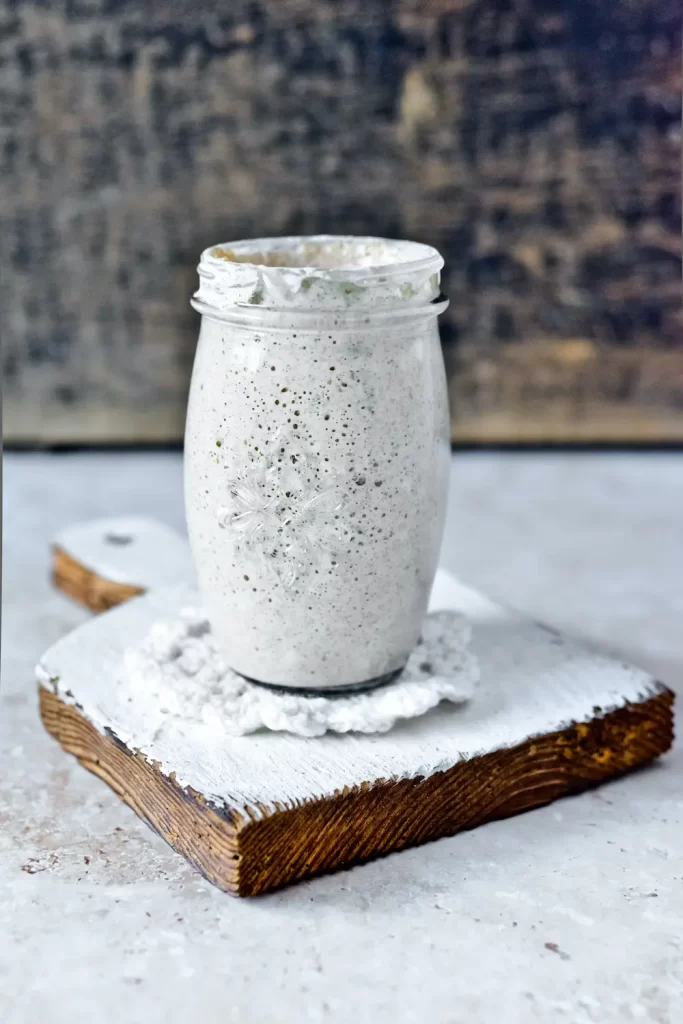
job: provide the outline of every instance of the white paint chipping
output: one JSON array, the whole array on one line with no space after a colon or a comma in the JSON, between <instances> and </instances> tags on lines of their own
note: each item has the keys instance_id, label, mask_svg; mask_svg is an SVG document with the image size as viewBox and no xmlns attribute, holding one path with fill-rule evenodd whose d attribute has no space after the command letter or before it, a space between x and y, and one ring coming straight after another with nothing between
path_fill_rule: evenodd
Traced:
<instances>
[{"instance_id":1,"label":"white paint chipping","mask_svg":"<svg viewBox=\"0 0 683 1024\"><path fill-rule=\"evenodd\" d=\"M145 590L167 586L193 579L194 571L188 544L178 533L159 521L139 516L121 516L87 521L67 527L55 536L53 545L61 549L87 569L106 580L140 587Z\"/></svg>"},{"instance_id":2,"label":"white paint chipping","mask_svg":"<svg viewBox=\"0 0 683 1024\"><path fill-rule=\"evenodd\" d=\"M546 628L506 610L439 571L431 599L431 610L447 608L464 613L473 626L472 649L480 662L481 679L476 698L461 708L443 704L419 719L401 723L384 735L330 735L308 740L280 733L225 738L200 723L172 719L159 733L149 735L137 695L132 694L123 665L124 649L141 644L155 621L175 618L183 608L197 603L197 593L188 585L152 592L88 622L53 646L44 656L37 671L41 685L53 687L62 700L78 704L84 715L101 731L110 728L124 743L160 764L162 771L205 795L210 801L256 815L258 806L291 805L376 779L428 776L475 755L518 744L525 739L593 718L596 705L605 711L646 698L659 690L658 684L647 673L591 651Z\"/></svg>"}]
</instances>

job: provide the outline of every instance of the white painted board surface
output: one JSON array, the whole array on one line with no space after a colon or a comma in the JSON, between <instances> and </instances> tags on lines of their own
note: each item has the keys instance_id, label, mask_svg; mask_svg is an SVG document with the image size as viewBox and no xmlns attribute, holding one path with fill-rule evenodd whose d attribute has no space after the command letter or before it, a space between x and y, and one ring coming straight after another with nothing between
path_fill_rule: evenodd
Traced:
<instances>
[{"instance_id":1,"label":"white painted board surface","mask_svg":"<svg viewBox=\"0 0 683 1024\"><path fill-rule=\"evenodd\" d=\"M194 573L188 542L163 522L142 516L121 516L78 522L59 531L53 541L54 547L62 550L92 572L108 581L136 586L145 589L154 589L193 579Z\"/></svg>"},{"instance_id":2,"label":"white painted board surface","mask_svg":"<svg viewBox=\"0 0 683 1024\"><path fill-rule=\"evenodd\" d=\"M556 632L506 610L441 570L436 579L429 610L449 609L465 614L472 624L472 650L480 664L480 682L472 700L460 707L442 704L418 719L399 723L388 734L304 737L262 732L244 737L223 735L203 722L195 722L161 712L157 695L132 682L123 662L126 649L139 647L156 621L175 621L185 608L200 606L199 594L188 585L152 591L85 623L46 652L38 667L38 678L65 702L73 704L104 734L108 730L184 786L189 786L213 802L256 814L258 806L274 809L380 779L425 776L449 769L461 760L518 744L528 739L594 718L596 705L606 711L657 693L657 684L646 672L584 648Z\"/></svg>"}]
</instances>

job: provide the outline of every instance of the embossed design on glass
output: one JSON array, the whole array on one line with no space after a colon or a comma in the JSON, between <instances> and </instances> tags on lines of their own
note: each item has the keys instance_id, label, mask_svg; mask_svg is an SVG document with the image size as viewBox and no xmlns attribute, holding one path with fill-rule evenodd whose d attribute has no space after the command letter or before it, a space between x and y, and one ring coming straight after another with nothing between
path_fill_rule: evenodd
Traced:
<instances>
[{"instance_id":1,"label":"embossed design on glass","mask_svg":"<svg viewBox=\"0 0 683 1024\"><path fill-rule=\"evenodd\" d=\"M333 569L337 564L339 545L350 533L342 517L346 496L343 487L344 474L305 449L298 440L282 429L273 434L257 455L247 456L236 474L227 480L228 501L217 510L218 525L227 531L235 553L243 557L245 565L258 559L287 587L317 571Z\"/></svg>"}]
</instances>

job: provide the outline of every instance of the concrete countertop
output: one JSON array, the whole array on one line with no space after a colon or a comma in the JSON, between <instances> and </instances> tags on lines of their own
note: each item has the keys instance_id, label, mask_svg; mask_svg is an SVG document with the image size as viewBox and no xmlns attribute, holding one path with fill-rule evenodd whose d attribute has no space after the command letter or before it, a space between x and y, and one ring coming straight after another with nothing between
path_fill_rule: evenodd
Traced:
<instances>
[{"instance_id":1,"label":"concrete countertop","mask_svg":"<svg viewBox=\"0 0 683 1024\"><path fill-rule=\"evenodd\" d=\"M171 453L6 455L0 752L0 1020L5 1024L212 1024L310 1021L453 1024L626 1024L637 1021L677 1024L683 1019L683 757L680 746L655 766L580 797L253 901L237 901L215 890L43 732L37 716L33 666L42 650L89 615L48 584L49 543L53 533L77 519L145 512L182 529L181 458ZM683 456L675 454L472 454L455 454L443 565L494 597L632 660L679 690L683 679Z\"/></svg>"}]
</instances>

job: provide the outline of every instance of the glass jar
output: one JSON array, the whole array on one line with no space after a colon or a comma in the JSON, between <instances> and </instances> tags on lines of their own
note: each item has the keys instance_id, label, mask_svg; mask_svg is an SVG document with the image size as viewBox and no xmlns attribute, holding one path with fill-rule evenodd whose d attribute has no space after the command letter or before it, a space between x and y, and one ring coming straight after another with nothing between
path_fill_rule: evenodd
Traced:
<instances>
[{"instance_id":1,"label":"glass jar","mask_svg":"<svg viewBox=\"0 0 683 1024\"><path fill-rule=\"evenodd\" d=\"M385 682L401 671L419 636L436 568L444 520L449 458L449 423L446 382L436 318L447 306L439 287L442 258L434 248L412 242L339 235L243 240L205 250L199 266L200 286L191 303L203 315L189 398L185 440L185 495L188 529L200 586L214 634L233 669L253 681L300 691L353 690Z\"/></svg>"}]
</instances>

